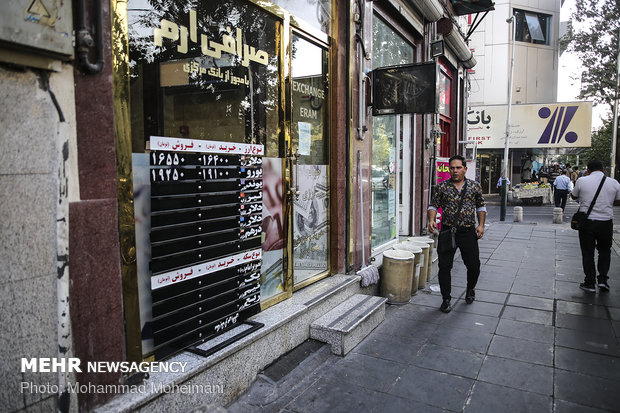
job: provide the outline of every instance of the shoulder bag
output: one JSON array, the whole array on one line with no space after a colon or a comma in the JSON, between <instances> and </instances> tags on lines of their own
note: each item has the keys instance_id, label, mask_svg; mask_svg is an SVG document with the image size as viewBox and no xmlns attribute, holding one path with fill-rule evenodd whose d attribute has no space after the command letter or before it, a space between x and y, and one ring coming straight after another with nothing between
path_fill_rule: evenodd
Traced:
<instances>
[{"instance_id":1,"label":"shoulder bag","mask_svg":"<svg viewBox=\"0 0 620 413\"><path fill-rule=\"evenodd\" d=\"M588 218L592 210L595 203L604 183L606 176L603 176L596 193L588 209L587 213L582 212L578 211L572 216L571 223L571 228L575 230L580 230L584 228Z\"/></svg>"}]
</instances>

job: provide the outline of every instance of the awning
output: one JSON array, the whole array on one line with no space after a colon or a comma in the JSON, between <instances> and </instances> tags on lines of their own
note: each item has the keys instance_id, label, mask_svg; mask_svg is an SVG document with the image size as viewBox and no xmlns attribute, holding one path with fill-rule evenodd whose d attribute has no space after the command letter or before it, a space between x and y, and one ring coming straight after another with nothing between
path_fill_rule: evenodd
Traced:
<instances>
[{"instance_id":1,"label":"awning","mask_svg":"<svg viewBox=\"0 0 620 413\"><path fill-rule=\"evenodd\" d=\"M442 6L438 0L407 0L413 7L421 13L425 20L432 23L437 21L444 15L444 11Z\"/></svg>"},{"instance_id":2,"label":"awning","mask_svg":"<svg viewBox=\"0 0 620 413\"><path fill-rule=\"evenodd\" d=\"M438 21L437 26L438 32L442 34L446 44L453 52L465 68L469 69L475 66L476 62L475 58L469 47L459 32L459 31L454 28L454 24L450 18L444 17Z\"/></svg>"},{"instance_id":3,"label":"awning","mask_svg":"<svg viewBox=\"0 0 620 413\"><path fill-rule=\"evenodd\" d=\"M493 10L494 6L494 2L491 0L451 0L451 2L455 15L461 16L462 15L466 15Z\"/></svg>"},{"instance_id":4,"label":"awning","mask_svg":"<svg viewBox=\"0 0 620 413\"><path fill-rule=\"evenodd\" d=\"M472 52L461 36L456 30L452 29L448 34L444 34L444 39L446 43L455 54L464 67L468 69L473 68L477 62Z\"/></svg>"}]
</instances>

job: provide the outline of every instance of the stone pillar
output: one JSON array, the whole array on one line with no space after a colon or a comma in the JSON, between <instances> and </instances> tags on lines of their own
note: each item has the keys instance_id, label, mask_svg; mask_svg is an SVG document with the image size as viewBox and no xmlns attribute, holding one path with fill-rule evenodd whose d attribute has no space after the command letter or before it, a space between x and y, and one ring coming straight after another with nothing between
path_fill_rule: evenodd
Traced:
<instances>
[{"instance_id":1,"label":"stone pillar","mask_svg":"<svg viewBox=\"0 0 620 413\"><path fill-rule=\"evenodd\" d=\"M520 206L515 206L513 211L514 221L515 222L523 222L523 208Z\"/></svg>"},{"instance_id":2,"label":"stone pillar","mask_svg":"<svg viewBox=\"0 0 620 413\"><path fill-rule=\"evenodd\" d=\"M553 223L556 224L562 224L563 222L563 212L562 208L557 207L553 209Z\"/></svg>"}]
</instances>

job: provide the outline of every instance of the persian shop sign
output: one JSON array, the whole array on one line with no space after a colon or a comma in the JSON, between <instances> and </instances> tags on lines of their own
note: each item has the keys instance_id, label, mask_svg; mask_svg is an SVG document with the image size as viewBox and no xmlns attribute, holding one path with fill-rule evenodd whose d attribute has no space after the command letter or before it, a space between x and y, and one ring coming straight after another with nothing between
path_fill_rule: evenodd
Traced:
<instances>
[{"instance_id":1,"label":"persian shop sign","mask_svg":"<svg viewBox=\"0 0 620 413\"><path fill-rule=\"evenodd\" d=\"M555 148L578 147L591 147L592 102L571 102L567 103L512 105L511 110L511 122L509 144L510 148ZM477 141L477 149L498 148L504 148L506 127L507 105L495 105L470 107L467 114L467 140Z\"/></svg>"}]
</instances>

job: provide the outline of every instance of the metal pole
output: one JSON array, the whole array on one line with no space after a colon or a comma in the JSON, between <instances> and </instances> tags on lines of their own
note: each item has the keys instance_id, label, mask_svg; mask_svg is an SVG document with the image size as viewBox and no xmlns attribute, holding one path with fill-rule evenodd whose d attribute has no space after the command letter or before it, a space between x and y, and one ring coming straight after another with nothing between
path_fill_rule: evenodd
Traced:
<instances>
[{"instance_id":1,"label":"metal pole","mask_svg":"<svg viewBox=\"0 0 620 413\"><path fill-rule=\"evenodd\" d=\"M509 145L510 126L512 99L513 80L514 66L515 44L515 16L514 15L507 19L507 23L512 23L512 43L511 60L509 82L507 113L504 154L503 159L504 162L502 175L501 196L500 221L505 221L507 198L507 187L508 167Z\"/></svg>"},{"instance_id":2,"label":"metal pole","mask_svg":"<svg viewBox=\"0 0 620 413\"><path fill-rule=\"evenodd\" d=\"M620 30L619 28L618 37L618 47L617 66L616 83L615 92L614 115L613 129L612 133L611 156L611 167L610 174L612 178L617 178L616 169L616 151L618 127L618 106L620 83Z\"/></svg>"}]
</instances>

